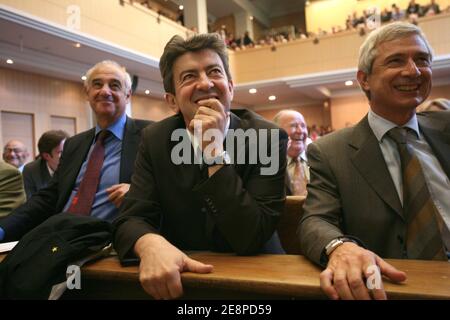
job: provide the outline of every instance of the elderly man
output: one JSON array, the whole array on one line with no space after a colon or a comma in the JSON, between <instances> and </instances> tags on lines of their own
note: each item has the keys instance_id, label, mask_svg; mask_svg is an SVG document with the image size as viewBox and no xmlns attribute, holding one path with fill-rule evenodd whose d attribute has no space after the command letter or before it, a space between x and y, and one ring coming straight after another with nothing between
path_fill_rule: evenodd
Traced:
<instances>
[{"instance_id":1,"label":"elderly man","mask_svg":"<svg viewBox=\"0 0 450 320\"><path fill-rule=\"evenodd\" d=\"M160 61L160 68L166 92L166 101L177 114L145 129L143 135L130 190L121 209L121 213L115 222L114 244L122 260L136 256L140 258L140 280L144 289L156 299L170 299L182 295L181 273L187 271L204 273L211 272L213 267L191 259L180 250L209 250L247 254L282 251L273 235L284 203L284 182L286 166L286 151L287 135L273 124L247 110L230 110L233 93L233 83L229 72L227 52L223 41L215 34L201 34L184 41L180 36L173 37L166 46ZM270 150L270 157L263 163L261 155L263 150ZM184 161L180 161L179 145L188 146L182 150Z\"/></svg>"},{"instance_id":2,"label":"elderly man","mask_svg":"<svg viewBox=\"0 0 450 320\"><path fill-rule=\"evenodd\" d=\"M23 172L24 183L26 194L28 199L39 190L47 186L58 166L63 149L64 143L69 136L65 131L59 130L51 130L44 133L40 138L38 142L39 157L34 161L25 165Z\"/></svg>"},{"instance_id":3,"label":"elderly man","mask_svg":"<svg viewBox=\"0 0 450 320\"><path fill-rule=\"evenodd\" d=\"M17 168L21 172L22 172L25 164L29 156L29 153L24 143L18 140L10 140L5 146L3 152L3 160L13 166Z\"/></svg>"},{"instance_id":4,"label":"elderly man","mask_svg":"<svg viewBox=\"0 0 450 320\"><path fill-rule=\"evenodd\" d=\"M417 26L402 22L396 22L371 32L360 48L357 78L369 101L370 109L368 115L352 128L347 128L326 136L309 146L308 153L311 175L307 198L304 207L305 214L300 222L298 231L303 251L311 260L326 267L320 276L322 290L332 299L386 299L379 271L392 281L399 282L406 280L406 275L386 262L383 258L447 260L446 249L450 248L450 199L449 195L450 159L450 146L448 137L450 133L450 114L446 112L416 114L416 107L428 97L431 89L431 74L432 51L425 37Z\"/></svg>"},{"instance_id":5,"label":"elderly man","mask_svg":"<svg viewBox=\"0 0 450 320\"><path fill-rule=\"evenodd\" d=\"M114 219L125 194L128 190L141 131L149 122L141 120L134 120L126 116L125 110L131 95L131 80L129 74L119 65L112 61L104 61L97 64L86 73L85 87L87 98L98 122L96 127L67 139L64 148L58 168L48 186L42 189L24 204L15 210L7 217L0 221L0 240L9 241L16 240L51 216L64 211L82 215L89 215L109 221Z\"/></svg>"},{"instance_id":6,"label":"elderly man","mask_svg":"<svg viewBox=\"0 0 450 320\"><path fill-rule=\"evenodd\" d=\"M286 131L289 137L287 149L287 171L285 187L286 187L286 195L306 195L306 186L309 180L309 169L307 163L306 152L306 148L308 141L308 131L306 122L302 114L294 110L282 110L275 115L274 121L277 125Z\"/></svg>"}]
</instances>

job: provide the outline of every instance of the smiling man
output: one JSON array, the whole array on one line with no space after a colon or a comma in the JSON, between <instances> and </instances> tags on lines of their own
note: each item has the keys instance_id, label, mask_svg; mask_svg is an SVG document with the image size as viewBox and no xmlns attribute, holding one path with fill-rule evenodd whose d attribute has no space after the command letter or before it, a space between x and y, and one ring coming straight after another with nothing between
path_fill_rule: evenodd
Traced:
<instances>
[{"instance_id":1,"label":"smiling man","mask_svg":"<svg viewBox=\"0 0 450 320\"><path fill-rule=\"evenodd\" d=\"M322 138L308 147L308 157L311 173L311 179L304 208L305 213L300 223L298 232L304 254L313 261L326 267L320 276L322 290L332 299L385 299L386 295L380 282L378 286L366 286L373 278L373 272L379 268L381 274L395 282L406 280L406 274L384 261L383 258L440 260L447 260L447 253L450 246L450 198L448 193L450 172L450 112L416 113L416 107L427 98L431 90L432 66L432 51L425 37L417 26L398 21L371 32L360 48L357 78L369 101L369 113L354 128L347 128Z\"/></svg>"},{"instance_id":2,"label":"smiling man","mask_svg":"<svg viewBox=\"0 0 450 320\"><path fill-rule=\"evenodd\" d=\"M274 120L275 123L287 132L289 137L287 149L287 163L286 188L286 195L306 195L306 186L309 180L309 168L307 164L306 149L308 142L308 131L306 122L302 114L294 110L282 110L275 115Z\"/></svg>"},{"instance_id":3,"label":"smiling man","mask_svg":"<svg viewBox=\"0 0 450 320\"><path fill-rule=\"evenodd\" d=\"M87 99L97 119L97 126L89 130L76 135L66 140L59 165L47 187L40 190L29 200L0 222L0 240L9 241L18 240L26 233L53 215L62 212L68 212L81 215L88 215L109 221L113 220L118 212L118 208L128 190L141 131L150 122L142 120L135 120L126 116L125 109L131 95L131 78L124 68L112 61L102 61L94 66L86 73L85 88Z\"/></svg>"},{"instance_id":4,"label":"smiling man","mask_svg":"<svg viewBox=\"0 0 450 320\"><path fill-rule=\"evenodd\" d=\"M273 124L247 110L230 110L233 93L233 84L229 70L227 52L223 40L214 34L201 34L185 40L178 36L173 37L166 46L160 61L160 67L166 93L166 102L177 114L147 128L144 132L129 193L126 197L119 217L115 220L114 243L121 260L136 257L140 259L140 281L144 289L156 299L169 299L181 296L183 292L180 274L186 271L205 273L211 272L214 267L191 259L181 250L207 250L245 254L254 254L260 252L282 252L278 239L274 233L284 202L284 182L287 136ZM254 155L259 155L258 149L263 140L265 150L271 150L271 156L278 160L274 174L263 174L266 164L258 156L255 161L248 161ZM181 136L188 144L188 162L180 163L172 151L178 144L174 136ZM248 139L239 139L231 134L238 132L248 134ZM244 160L234 159L233 155L245 155ZM199 164L194 163L194 158L202 158ZM210 132L215 139L207 138Z\"/></svg>"}]
</instances>

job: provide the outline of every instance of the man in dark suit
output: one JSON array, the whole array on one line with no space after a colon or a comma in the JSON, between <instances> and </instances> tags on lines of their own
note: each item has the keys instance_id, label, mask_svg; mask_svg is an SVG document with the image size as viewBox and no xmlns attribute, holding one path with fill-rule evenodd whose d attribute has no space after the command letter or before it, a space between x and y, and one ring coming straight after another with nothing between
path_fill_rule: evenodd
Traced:
<instances>
[{"instance_id":1,"label":"man in dark suit","mask_svg":"<svg viewBox=\"0 0 450 320\"><path fill-rule=\"evenodd\" d=\"M166 101L177 114L144 130L129 193L126 197L119 216L114 223L114 245L121 259L137 256L140 260L140 280L144 289L156 299L167 299L179 297L182 293L180 273L186 271L204 273L211 272L213 267L191 259L180 250L209 250L250 254L265 251L274 252L281 249L274 234L279 215L283 209L287 135L273 124L247 110L229 110L233 96L233 85L228 67L227 52L223 41L215 34L201 34L184 41L180 36L173 37L166 46L160 61L160 67L166 92ZM271 156L264 162L262 156L266 146Z\"/></svg>"},{"instance_id":2,"label":"man in dark suit","mask_svg":"<svg viewBox=\"0 0 450 320\"><path fill-rule=\"evenodd\" d=\"M39 139L38 144L39 155L37 159L32 162L25 165L23 172L24 183L27 199L31 198L31 196L39 190L47 186L58 166L63 149L64 143L69 136L64 130L51 130L44 133Z\"/></svg>"},{"instance_id":3,"label":"man in dark suit","mask_svg":"<svg viewBox=\"0 0 450 320\"><path fill-rule=\"evenodd\" d=\"M308 147L308 154L311 176L304 212L298 231L303 252L313 261L326 267L321 276L321 287L331 299L386 299L378 269L382 274L393 281L400 282L406 280L406 275L386 262L381 258L445 259L445 246L449 248L450 197L448 196L450 171L450 113L442 112L416 115L415 108L428 97L431 89L431 71L432 51L426 39L418 27L408 23L398 22L385 26L372 32L361 46L357 78L369 100L370 112L354 128L347 128L322 138ZM377 280L378 286L366 286L364 280ZM396 142L396 132L403 132L403 142ZM416 220L428 213L427 224ZM420 203L422 210L411 213ZM423 225L428 225L429 229L423 234ZM418 235L426 236L417 242ZM406 153L410 159L406 163Z\"/></svg>"},{"instance_id":4,"label":"man in dark suit","mask_svg":"<svg viewBox=\"0 0 450 320\"><path fill-rule=\"evenodd\" d=\"M47 187L40 190L31 199L0 221L0 241L10 241L19 239L26 233L54 214L69 210L78 198L78 192L99 134L104 129L110 134L104 141L104 157L97 188L89 215L110 221L115 218L124 196L128 190L141 131L150 122L142 120L134 120L126 116L125 110L131 95L131 80L124 68L112 61L104 61L97 64L86 73L85 87L88 100L97 120L97 127L74 136L66 140L59 166Z\"/></svg>"}]
</instances>

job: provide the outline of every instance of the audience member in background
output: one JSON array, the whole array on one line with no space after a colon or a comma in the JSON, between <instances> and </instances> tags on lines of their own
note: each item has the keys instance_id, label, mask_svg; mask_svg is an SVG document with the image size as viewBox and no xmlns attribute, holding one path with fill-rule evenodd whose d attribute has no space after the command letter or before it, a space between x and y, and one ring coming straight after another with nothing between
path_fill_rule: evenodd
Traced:
<instances>
[{"instance_id":1,"label":"audience member in background","mask_svg":"<svg viewBox=\"0 0 450 320\"><path fill-rule=\"evenodd\" d=\"M0 218L6 216L14 209L20 205L25 201L25 195L23 183L21 174L18 169L0 160Z\"/></svg>"},{"instance_id":2,"label":"audience member in background","mask_svg":"<svg viewBox=\"0 0 450 320\"><path fill-rule=\"evenodd\" d=\"M186 271L201 273L211 272L213 267L191 259L182 250L208 250L237 253L243 255L261 252L284 252L274 234L277 223L284 206L284 183L286 167L286 151L287 135L276 126L249 110L230 110L233 94L233 85L228 65L227 51L223 41L216 33L198 35L186 40L176 35L167 43L160 61L160 68L166 93L166 102L177 114L150 126L144 130L130 190L121 208L120 216L115 220L114 245L121 259L140 257L139 279L144 289L156 299L178 298L183 292L180 274ZM261 155L251 154L261 147L262 142L264 150L271 150L270 160L263 164ZM236 131L243 135L251 134L254 138L234 137ZM213 143L206 135L215 132ZM274 133L279 136L271 138Z\"/></svg>"},{"instance_id":3,"label":"audience member in background","mask_svg":"<svg viewBox=\"0 0 450 320\"><path fill-rule=\"evenodd\" d=\"M3 160L11 165L15 167L21 172L22 172L25 164L29 156L28 151L24 143L18 140L10 140L5 146L3 152Z\"/></svg>"},{"instance_id":4,"label":"audience member in background","mask_svg":"<svg viewBox=\"0 0 450 320\"><path fill-rule=\"evenodd\" d=\"M24 183L27 199L28 199L39 190L47 186L58 166L63 149L64 143L69 136L65 131L59 130L52 130L44 133L40 138L38 142L38 146L39 154L36 160L25 165L23 172Z\"/></svg>"},{"instance_id":5,"label":"audience member in background","mask_svg":"<svg viewBox=\"0 0 450 320\"><path fill-rule=\"evenodd\" d=\"M274 121L278 126L286 131L289 137L287 148L287 172L285 182L286 195L306 195L306 186L309 180L309 168L307 163L306 152L308 133L307 125L302 114L294 110L282 110L275 115Z\"/></svg>"},{"instance_id":6,"label":"audience member in background","mask_svg":"<svg viewBox=\"0 0 450 320\"><path fill-rule=\"evenodd\" d=\"M347 128L323 137L308 147L308 160L310 165L311 179L298 232L304 254L310 259L326 268L320 275L321 288L331 299L385 299L386 295L383 289L381 275L397 283L406 280L406 274L386 262L382 258L441 260L447 260L446 248L450 248L450 199L449 195L450 159L450 113L446 111L416 114L416 107L428 97L432 84L432 49L418 26L403 22L395 22L373 31L360 47L357 80L368 98L370 107L368 115L352 128ZM373 285L370 292L366 286L366 279Z\"/></svg>"},{"instance_id":7,"label":"audience member in background","mask_svg":"<svg viewBox=\"0 0 450 320\"><path fill-rule=\"evenodd\" d=\"M125 110L131 95L131 78L124 68L112 61L101 61L85 73L87 78L84 84L87 97L91 107L96 116L97 123L96 127L67 139L65 143L59 165L47 187L42 189L24 204L16 209L8 216L0 221L0 241L11 241L20 239L23 235L53 215L62 212L69 212L82 215L88 215L109 221L115 218L124 196L128 190L142 128L150 122L142 120L134 120L126 116Z\"/></svg>"},{"instance_id":8,"label":"audience member in background","mask_svg":"<svg viewBox=\"0 0 450 320\"><path fill-rule=\"evenodd\" d=\"M434 111L443 111L450 110L450 101L447 99L443 98L439 98L424 103L420 106L417 108L417 112Z\"/></svg>"},{"instance_id":9,"label":"audience member in background","mask_svg":"<svg viewBox=\"0 0 450 320\"><path fill-rule=\"evenodd\" d=\"M426 16L435 15L440 13L440 9L439 4L437 4L435 0L431 0L431 2L427 7L426 5L425 14Z\"/></svg>"}]
</instances>

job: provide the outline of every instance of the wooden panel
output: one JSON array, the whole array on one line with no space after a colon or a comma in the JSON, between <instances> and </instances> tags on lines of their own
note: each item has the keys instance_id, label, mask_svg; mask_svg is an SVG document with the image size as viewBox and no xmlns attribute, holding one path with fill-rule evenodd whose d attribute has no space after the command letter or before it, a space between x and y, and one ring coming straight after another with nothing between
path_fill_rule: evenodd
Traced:
<instances>
[{"instance_id":1,"label":"wooden panel","mask_svg":"<svg viewBox=\"0 0 450 320\"><path fill-rule=\"evenodd\" d=\"M135 95L136 96L132 96L132 114L133 118L140 119L159 121L170 116L174 115L170 108L165 101L152 98L148 97Z\"/></svg>"},{"instance_id":2,"label":"wooden panel","mask_svg":"<svg viewBox=\"0 0 450 320\"><path fill-rule=\"evenodd\" d=\"M18 140L24 143L30 155L25 163L32 161L37 153L34 149L34 118L33 114L11 112L1 111L1 117L2 141L4 141L4 144L11 140Z\"/></svg>"},{"instance_id":3,"label":"wooden panel","mask_svg":"<svg viewBox=\"0 0 450 320\"><path fill-rule=\"evenodd\" d=\"M66 132L71 136L75 135L77 133L76 128L76 118L72 117L51 116L51 129L54 130L62 130Z\"/></svg>"}]
</instances>

